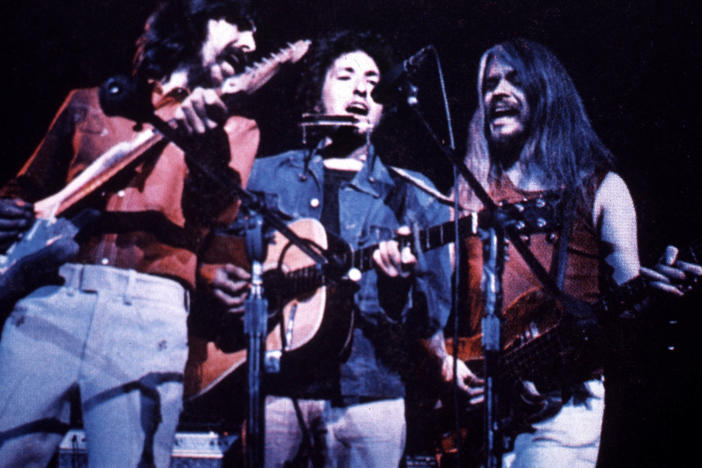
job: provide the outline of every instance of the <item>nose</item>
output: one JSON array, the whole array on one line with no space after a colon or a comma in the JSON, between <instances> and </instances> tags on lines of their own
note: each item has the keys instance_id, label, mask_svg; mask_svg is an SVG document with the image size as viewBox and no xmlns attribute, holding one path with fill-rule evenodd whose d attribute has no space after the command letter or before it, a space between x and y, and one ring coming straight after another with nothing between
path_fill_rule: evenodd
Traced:
<instances>
[{"instance_id":1,"label":"nose","mask_svg":"<svg viewBox=\"0 0 702 468\"><path fill-rule=\"evenodd\" d=\"M493 91L494 96L495 95L505 95L509 94L511 87L508 81L504 79L500 79L500 80L497 85Z\"/></svg>"},{"instance_id":2,"label":"nose","mask_svg":"<svg viewBox=\"0 0 702 468\"><path fill-rule=\"evenodd\" d=\"M252 52L256 50L256 44L253 31L242 31L237 39L236 46L244 52L248 53Z\"/></svg>"},{"instance_id":3,"label":"nose","mask_svg":"<svg viewBox=\"0 0 702 468\"><path fill-rule=\"evenodd\" d=\"M369 92L371 87L369 83L367 83L365 79L360 78L362 79L357 79L354 88L354 93L358 95L363 97L367 96Z\"/></svg>"}]
</instances>

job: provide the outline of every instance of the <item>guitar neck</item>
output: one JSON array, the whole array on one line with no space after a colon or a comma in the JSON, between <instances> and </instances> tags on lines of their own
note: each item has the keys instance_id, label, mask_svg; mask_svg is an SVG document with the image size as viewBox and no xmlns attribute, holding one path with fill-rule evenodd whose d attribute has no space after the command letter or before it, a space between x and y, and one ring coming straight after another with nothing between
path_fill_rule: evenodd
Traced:
<instances>
[{"instance_id":1,"label":"guitar neck","mask_svg":"<svg viewBox=\"0 0 702 468\"><path fill-rule=\"evenodd\" d=\"M422 253L439 247L455 241L456 239L455 224L453 220L439 225L436 225L420 231L417 234L417 247ZM374 244L350 252L350 259L349 264L360 271L366 271L373 267L372 253L378 248L378 244ZM464 237L468 233L475 233L477 229L477 213L471 213L470 215L459 218L458 223L459 238ZM393 240L400 241L403 239L397 235Z\"/></svg>"},{"instance_id":2,"label":"guitar neck","mask_svg":"<svg viewBox=\"0 0 702 468\"><path fill-rule=\"evenodd\" d=\"M148 129L136 134L131 141L118 143L101 155L60 191L35 203L35 214L41 218L49 218L58 215L94 191L164 138L161 133L153 129ZM267 83L278 72L282 63L298 61L307 51L310 45L310 40L300 40L283 48L250 66L241 73L225 80L217 91L220 96L233 95L240 92L251 94Z\"/></svg>"}]
</instances>

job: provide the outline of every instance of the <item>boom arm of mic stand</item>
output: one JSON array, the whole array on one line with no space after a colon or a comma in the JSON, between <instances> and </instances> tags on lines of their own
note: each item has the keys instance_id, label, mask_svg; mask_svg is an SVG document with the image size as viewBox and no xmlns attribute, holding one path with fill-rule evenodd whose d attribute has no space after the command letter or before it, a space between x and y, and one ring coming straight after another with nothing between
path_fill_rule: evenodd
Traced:
<instances>
[{"instance_id":1,"label":"boom arm of mic stand","mask_svg":"<svg viewBox=\"0 0 702 468\"><path fill-rule=\"evenodd\" d=\"M310 247L307 243L291 230L287 226L281 218L269 209L259 197L237 184L232 184L218 173L212 171L202 162L188 154L189 145L186 140L182 137L164 121L152 113L147 120L152 125L168 139L184 150L189 162L218 185L238 197L242 204L250 211L259 213L266 223L278 231L294 245L311 258L314 262L324 265L328 263L328 259Z\"/></svg>"},{"instance_id":2,"label":"boom arm of mic stand","mask_svg":"<svg viewBox=\"0 0 702 468\"><path fill-rule=\"evenodd\" d=\"M486 210L495 213L498 207L480 183L473 174L465 165L461 157L459 157L454 149L447 148L439 139L433 131L416 105L411 107L424 125L433 140L444 155L460 173L483 204ZM564 300L568 300L567 296L560 290L553 279L548 273L543 266L534 256L517 232L511 229L503 229L505 234L524 260L547 291L555 297ZM492 217L496 222L501 220L497 217Z\"/></svg>"}]
</instances>

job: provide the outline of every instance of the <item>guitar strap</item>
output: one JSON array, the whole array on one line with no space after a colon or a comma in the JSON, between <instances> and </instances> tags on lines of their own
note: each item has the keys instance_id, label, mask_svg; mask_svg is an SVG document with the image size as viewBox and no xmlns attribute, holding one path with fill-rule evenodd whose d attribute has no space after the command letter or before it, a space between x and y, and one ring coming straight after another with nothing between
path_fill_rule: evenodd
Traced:
<instances>
[{"instance_id":1,"label":"guitar strap","mask_svg":"<svg viewBox=\"0 0 702 468\"><path fill-rule=\"evenodd\" d=\"M576 195L572 189L568 189L563 192L563 205L562 224L557 243L554 249L555 254L552 258L551 270L558 288L563 292L568 255L568 248L576 211ZM577 383L545 394L546 407L550 407L550 411L554 410L558 411L562 405L572 397L574 397L577 403L583 403L591 394L584 383Z\"/></svg>"},{"instance_id":2,"label":"guitar strap","mask_svg":"<svg viewBox=\"0 0 702 468\"><path fill-rule=\"evenodd\" d=\"M391 173L393 173L432 196L442 203L453 206L453 199L444 195L436 189L429 186L424 182L408 173L404 170L400 168L392 166L388 166Z\"/></svg>"},{"instance_id":3,"label":"guitar strap","mask_svg":"<svg viewBox=\"0 0 702 468\"><path fill-rule=\"evenodd\" d=\"M562 195L564 208L562 214L563 220L556 245L554 249L555 254L552 256L551 269L556 284L559 290L563 291L568 257L568 247L574 219L576 203L575 202L576 198L571 190L565 190Z\"/></svg>"}]
</instances>

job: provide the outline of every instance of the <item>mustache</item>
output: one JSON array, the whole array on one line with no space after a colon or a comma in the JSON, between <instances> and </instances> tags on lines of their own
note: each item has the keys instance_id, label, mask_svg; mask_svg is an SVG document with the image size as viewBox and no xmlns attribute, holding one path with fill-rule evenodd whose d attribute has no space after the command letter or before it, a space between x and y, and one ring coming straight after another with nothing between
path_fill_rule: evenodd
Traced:
<instances>
[{"instance_id":1,"label":"mustache","mask_svg":"<svg viewBox=\"0 0 702 468\"><path fill-rule=\"evenodd\" d=\"M499 100L491 102L488 108L488 116L491 118L496 117L502 115L514 115L518 114L521 110L521 106L518 102L514 102L504 99Z\"/></svg>"}]
</instances>

